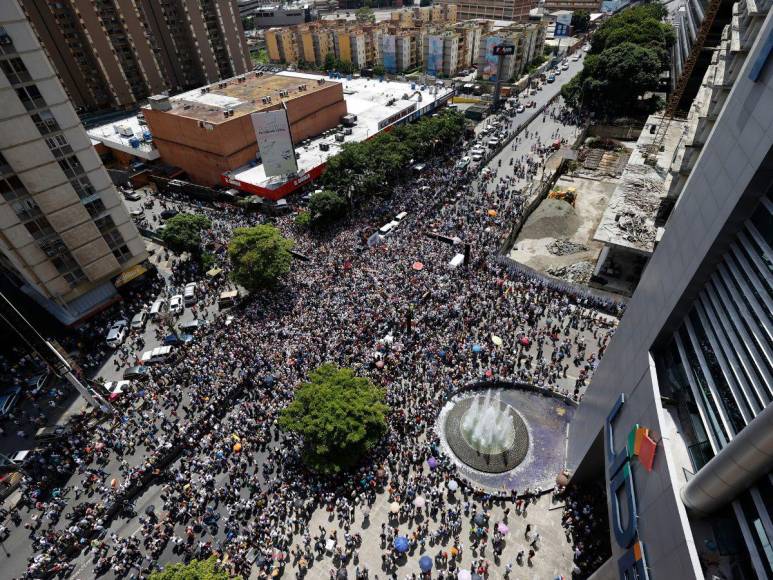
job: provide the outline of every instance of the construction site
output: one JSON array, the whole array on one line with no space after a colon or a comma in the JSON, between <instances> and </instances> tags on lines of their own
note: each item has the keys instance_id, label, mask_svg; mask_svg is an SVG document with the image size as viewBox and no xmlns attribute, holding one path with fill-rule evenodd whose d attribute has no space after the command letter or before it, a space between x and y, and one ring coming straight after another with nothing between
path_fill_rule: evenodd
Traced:
<instances>
[{"instance_id":1,"label":"construction site","mask_svg":"<svg viewBox=\"0 0 773 580\"><path fill-rule=\"evenodd\" d=\"M596 230L620 181L619 177L630 152L621 144L615 144L615 150L608 151L600 148L582 147L578 153L578 160L572 164L570 171L561 176L523 224L508 255L512 259L537 271L576 284L587 285L590 281L599 256L604 248L604 243L594 240Z\"/></svg>"}]
</instances>

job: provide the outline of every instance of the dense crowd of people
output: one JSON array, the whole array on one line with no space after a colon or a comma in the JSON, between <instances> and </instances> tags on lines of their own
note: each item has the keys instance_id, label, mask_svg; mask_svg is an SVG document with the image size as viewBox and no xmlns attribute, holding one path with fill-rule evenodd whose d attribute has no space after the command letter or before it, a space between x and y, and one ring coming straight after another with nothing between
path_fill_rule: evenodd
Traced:
<instances>
[{"instance_id":1,"label":"dense crowd of people","mask_svg":"<svg viewBox=\"0 0 773 580\"><path fill-rule=\"evenodd\" d=\"M88 550L95 572L140 578L157 568L159 560L205 558L214 554L232 571L247 576L253 564L267 577L290 566L301 577L322 554L333 559L331 574L354 562L357 577L398 577L402 551L395 549L396 538L406 536L409 550L434 546L436 578L457 578L462 551L473 550L473 572L485 577L505 549L505 523L492 520L488 511L494 504L522 509L536 494L522 489L503 499L462 486L454 503L451 481L462 483L453 462L441 454L433 426L446 394L476 380L524 381L578 400L612 333L620 305L554 287L551 282L511 271L493 260L509 226L527 201L516 184L535 176L550 151L538 141L532 158L518 161L508 174L477 182L475 173L454 169L453 160L463 153L462 145L449 146L448 157L432 163L419 178L405 181L388 199L372 200L336 228L319 234L299 230L289 215L273 221L310 260L296 261L280 288L250 297L243 305L195 332L195 341L178 347L173 358L123 392L115 418L103 423L84 418L65 439L35 456L22 486L27 522L24 527L34 547L26 578L71 574L75 556ZM302 467L297 438L278 429L277 418L309 371L327 361L353 368L387 389L389 431L374 453L353 473L335 478L321 478ZM172 293L190 279L202 282L198 311L212 310L229 268L223 249L233 228L262 222L268 218L233 208L199 207L214 224L204 237L226 275L210 280L193 264L171 257L172 274L136 297L137 304L160 292ZM356 514L365 518L382 492L399 508L381 534L382 562L360 562L361 539L352 524ZM404 211L409 213L393 234L371 247L365 242L384 220ZM138 514L132 512L135 493L149 483L158 490L158 501ZM308 523L317 508L335 514L340 531L308 529ZM523 550L509 559L529 566L539 549L539 534L529 529ZM109 530L113 517L138 518L138 534L122 536ZM141 344L132 337L118 366L130 365ZM469 243L470 263L453 269L448 262ZM579 502L567 526L589 525ZM575 123L555 104L545 114ZM578 557L584 563L593 544L583 544ZM470 539L461 536L463 520L473 529ZM134 305L119 305L127 318ZM437 459L433 469L426 468L430 455ZM446 244L436 234L458 241Z\"/></svg>"}]
</instances>

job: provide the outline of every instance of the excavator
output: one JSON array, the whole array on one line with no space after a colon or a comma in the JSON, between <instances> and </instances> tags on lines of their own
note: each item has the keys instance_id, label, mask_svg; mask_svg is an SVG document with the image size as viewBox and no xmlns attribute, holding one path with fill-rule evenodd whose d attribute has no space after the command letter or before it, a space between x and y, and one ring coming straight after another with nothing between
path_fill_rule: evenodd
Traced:
<instances>
[{"instance_id":1,"label":"excavator","mask_svg":"<svg viewBox=\"0 0 773 580\"><path fill-rule=\"evenodd\" d=\"M568 203L574 208L577 196L576 188L571 187L564 190L560 189L555 189L551 191L548 195L549 198L554 199L558 199L564 201Z\"/></svg>"}]
</instances>

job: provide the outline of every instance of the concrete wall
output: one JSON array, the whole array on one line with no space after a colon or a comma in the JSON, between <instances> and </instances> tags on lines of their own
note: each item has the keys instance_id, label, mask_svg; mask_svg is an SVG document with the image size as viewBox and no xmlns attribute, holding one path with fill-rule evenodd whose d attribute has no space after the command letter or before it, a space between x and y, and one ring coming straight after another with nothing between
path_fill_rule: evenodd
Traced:
<instances>
[{"instance_id":1,"label":"concrete wall","mask_svg":"<svg viewBox=\"0 0 773 580\"><path fill-rule=\"evenodd\" d=\"M659 434L666 431L668 424L659 400L659 391L648 353L658 341L669 336L678 326L742 222L773 182L773 64L768 61L756 83L748 75L759 56L761 45L773 31L773 16L768 15L763 29L723 109L678 203L667 224L666 231L649 264L572 423L569 450L569 467L583 471L581 462L592 445L606 416L621 392L629 397L617 421L622 431L637 422ZM659 443L653 473L647 473L637 465L632 472L639 502L639 537L645 545L651 578L703 578L697 553L679 496L679 478L670 459L670 442L666 438ZM619 558L623 552L612 538L613 560Z\"/></svg>"}]
</instances>

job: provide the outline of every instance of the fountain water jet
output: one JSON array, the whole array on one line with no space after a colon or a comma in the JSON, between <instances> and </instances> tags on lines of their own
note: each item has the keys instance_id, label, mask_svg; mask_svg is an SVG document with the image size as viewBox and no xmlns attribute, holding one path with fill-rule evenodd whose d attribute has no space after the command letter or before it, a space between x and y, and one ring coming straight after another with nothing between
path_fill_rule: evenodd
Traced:
<instances>
[{"instance_id":1,"label":"fountain water jet","mask_svg":"<svg viewBox=\"0 0 773 580\"><path fill-rule=\"evenodd\" d=\"M501 453L513 446L515 435L512 418L507 410L503 409L498 392L492 396L492 390L487 390L485 397L475 397L470 407L463 416L461 422L461 433L469 445L479 453L488 454L494 454Z\"/></svg>"}]
</instances>

